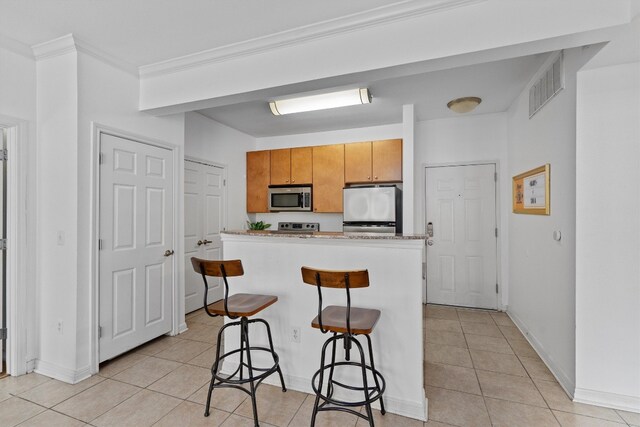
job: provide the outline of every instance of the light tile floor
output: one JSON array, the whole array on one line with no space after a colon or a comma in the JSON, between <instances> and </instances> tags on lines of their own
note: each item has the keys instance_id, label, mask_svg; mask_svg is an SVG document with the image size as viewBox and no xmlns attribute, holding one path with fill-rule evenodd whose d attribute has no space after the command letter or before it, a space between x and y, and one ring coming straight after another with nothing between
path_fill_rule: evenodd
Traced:
<instances>
[{"instance_id":1,"label":"light tile floor","mask_svg":"<svg viewBox=\"0 0 640 427\"><path fill-rule=\"evenodd\" d=\"M209 375L209 368L214 356L216 335L222 319L210 319L202 310L187 316L189 331L177 337L162 337L102 365L99 374L72 386L37 374L0 379L0 426L225 426L253 426L251 405L245 393L231 389L215 391L210 418L203 418ZM382 415L374 410L376 426L412 427L465 426L640 426L640 414L574 403L567 397L539 357L505 314L501 313L428 305L425 310L425 381L429 407L430 422L425 423L391 414ZM258 390L258 408L262 426L309 426L314 396L291 390L283 394L279 388L264 384ZM318 415L317 426L365 426L364 421L352 415L336 412L325 412Z\"/></svg>"}]
</instances>

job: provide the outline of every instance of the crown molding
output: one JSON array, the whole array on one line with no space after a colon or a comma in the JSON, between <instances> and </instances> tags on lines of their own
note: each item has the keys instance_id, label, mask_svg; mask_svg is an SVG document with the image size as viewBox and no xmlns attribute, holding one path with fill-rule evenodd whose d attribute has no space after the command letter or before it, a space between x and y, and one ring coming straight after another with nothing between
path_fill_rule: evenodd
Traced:
<instances>
[{"instance_id":1,"label":"crown molding","mask_svg":"<svg viewBox=\"0 0 640 427\"><path fill-rule=\"evenodd\" d=\"M26 44L2 34L0 34L0 47L4 48L14 53L29 59L33 60L34 56L31 48Z\"/></svg>"},{"instance_id":2,"label":"crown molding","mask_svg":"<svg viewBox=\"0 0 640 427\"><path fill-rule=\"evenodd\" d=\"M63 55L68 53L77 51L74 37L72 34L68 34L61 37L41 43L32 46L33 54L37 62L38 61Z\"/></svg>"},{"instance_id":3,"label":"crown molding","mask_svg":"<svg viewBox=\"0 0 640 427\"><path fill-rule=\"evenodd\" d=\"M33 55L37 61L55 57L72 52L80 52L90 56L102 62L112 66L138 78L138 69L133 65L101 50L79 39L72 34L67 35L42 43L32 46Z\"/></svg>"},{"instance_id":4,"label":"crown molding","mask_svg":"<svg viewBox=\"0 0 640 427\"><path fill-rule=\"evenodd\" d=\"M486 0L407 0L390 5L381 7L272 34L199 52L184 56L139 67L139 74L141 78L169 74L208 64L225 61L239 57L258 54L283 47L302 44L318 39L337 36L346 33L429 14L437 13L457 8L464 7L488 1Z\"/></svg>"}]
</instances>

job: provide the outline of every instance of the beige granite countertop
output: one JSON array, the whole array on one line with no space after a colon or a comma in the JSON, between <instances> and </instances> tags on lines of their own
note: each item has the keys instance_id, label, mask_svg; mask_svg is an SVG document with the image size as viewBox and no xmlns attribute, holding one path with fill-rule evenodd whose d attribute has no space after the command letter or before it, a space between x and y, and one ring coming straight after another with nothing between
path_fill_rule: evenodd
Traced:
<instances>
[{"instance_id":1,"label":"beige granite countertop","mask_svg":"<svg viewBox=\"0 0 640 427\"><path fill-rule=\"evenodd\" d=\"M311 233L289 232L284 232L269 230L228 230L220 232L224 234L246 236L267 237L309 239L355 239L378 240L422 240L426 239L426 235L420 234L399 234L377 233L349 232L315 232Z\"/></svg>"}]
</instances>

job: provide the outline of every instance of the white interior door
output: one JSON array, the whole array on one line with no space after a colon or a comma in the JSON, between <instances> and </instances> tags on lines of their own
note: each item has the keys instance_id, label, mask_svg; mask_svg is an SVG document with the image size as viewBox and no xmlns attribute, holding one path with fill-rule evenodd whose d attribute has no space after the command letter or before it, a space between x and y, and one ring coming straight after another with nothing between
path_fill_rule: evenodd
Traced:
<instances>
[{"instance_id":1,"label":"white interior door","mask_svg":"<svg viewBox=\"0 0 640 427\"><path fill-rule=\"evenodd\" d=\"M495 164L476 165L428 167L426 171L426 218L428 235L431 222L434 235L427 240L427 302L431 303L497 309L497 261Z\"/></svg>"},{"instance_id":2,"label":"white interior door","mask_svg":"<svg viewBox=\"0 0 640 427\"><path fill-rule=\"evenodd\" d=\"M174 263L173 250L174 199L173 188L173 152L169 150L119 137L101 134L100 199L100 246L99 266L100 334L99 361L104 361L170 331L172 326L173 278Z\"/></svg>"},{"instance_id":3,"label":"white interior door","mask_svg":"<svg viewBox=\"0 0 640 427\"><path fill-rule=\"evenodd\" d=\"M202 277L191 269L191 257L195 257L207 259L222 259L222 246L220 232L225 229L226 220L225 195L225 168L193 161L185 160L185 167L185 312L189 313L203 307L204 299L204 287ZM208 304L223 298L223 290L220 279L208 278L209 289L208 298Z\"/></svg>"}]
</instances>

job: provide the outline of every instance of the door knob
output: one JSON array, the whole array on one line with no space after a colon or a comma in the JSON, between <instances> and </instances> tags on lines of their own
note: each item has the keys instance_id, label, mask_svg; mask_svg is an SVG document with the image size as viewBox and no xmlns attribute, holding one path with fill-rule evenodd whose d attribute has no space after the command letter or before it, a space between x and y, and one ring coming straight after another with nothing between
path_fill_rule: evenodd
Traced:
<instances>
[{"instance_id":1,"label":"door knob","mask_svg":"<svg viewBox=\"0 0 640 427\"><path fill-rule=\"evenodd\" d=\"M208 244L213 242L210 240L205 239L204 241L203 239L203 244Z\"/></svg>"},{"instance_id":2,"label":"door knob","mask_svg":"<svg viewBox=\"0 0 640 427\"><path fill-rule=\"evenodd\" d=\"M200 246L204 244L205 243L201 240L198 240L197 242L197 246Z\"/></svg>"},{"instance_id":3,"label":"door knob","mask_svg":"<svg viewBox=\"0 0 640 427\"><path fill-rule=\"evenodd\" d=\"M164 254L165 257L168 257L174 254L174 251L172 250L166 250Z\"/></svg>"}]
</instances>

